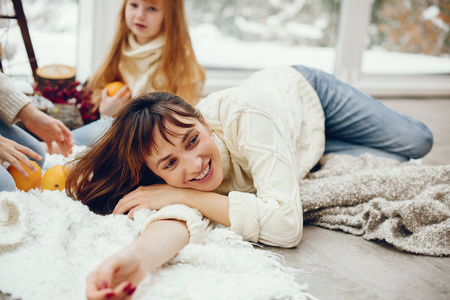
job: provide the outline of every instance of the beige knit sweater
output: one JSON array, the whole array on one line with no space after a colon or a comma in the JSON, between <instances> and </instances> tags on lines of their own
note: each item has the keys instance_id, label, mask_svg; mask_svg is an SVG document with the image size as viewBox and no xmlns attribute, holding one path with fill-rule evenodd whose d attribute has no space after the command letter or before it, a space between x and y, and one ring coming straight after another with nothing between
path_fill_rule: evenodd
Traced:
<instances>
[{"instance_id":1,"label":"beige knit sweater","mask_svg":"<svg viewBox=\"0 0 450 300\"><path fill-rule=\"evenodd\" d=\"M17 119L17 115L23 107L27 104L31 102L28 97L26 97L24 93L21 92L16 88L14 86L2 72L0 72L0 117L3 121L9 125L13 124Z\"/></svg>"},{"instance_id":2,"label":"beige knit sweater","mask_svg":"<svg viewBox=\"0 0 450 300\"><path fill-rule=\"evenodd\" d=\"M303 221L301 200L299 190L299 182L319 160L323 153L325 142L323 109L316 93L303 76L292 67L282 67L269 69L257 72L239 86L212 94L200 102L197 107L213 130L213 136L220 150L223 163L224 180L217 192L229 195L229 213L232 230L241 235L245 240L283 247L292 247L297 245L301 238ZM188 221L191 239L198 242L210 222L195 210L196 219L188 218L188 211L193 209L178 204L177 209L172 206L170 215L160 211L151 217L146 224L162 218L174 218ZM189 224L196 224L192 231Z\"/></svg>"}]
</instances>

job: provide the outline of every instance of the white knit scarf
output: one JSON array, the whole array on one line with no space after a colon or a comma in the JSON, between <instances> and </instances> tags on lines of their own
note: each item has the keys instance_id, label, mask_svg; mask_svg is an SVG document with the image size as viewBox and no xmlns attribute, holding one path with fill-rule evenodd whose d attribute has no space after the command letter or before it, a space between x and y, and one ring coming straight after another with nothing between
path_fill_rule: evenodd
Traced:
<instances>
[{"instance_id":1,"label":"white knit scarf","mask_svg":"<svg viewBox=\"0 0 450 300\"><path fill-rule=\"evenodd\" d=\"M147 44L141 45L136 41L134 34L130 33L128 37L128 42L122 49L122 56L119 65L119 70L131 90L133 97L143 92L149 92L154 91L154 87L152 85L151 78L162 55L163 49L165 42L165 38L162 34Z\"/></svg>"}]
</instances>

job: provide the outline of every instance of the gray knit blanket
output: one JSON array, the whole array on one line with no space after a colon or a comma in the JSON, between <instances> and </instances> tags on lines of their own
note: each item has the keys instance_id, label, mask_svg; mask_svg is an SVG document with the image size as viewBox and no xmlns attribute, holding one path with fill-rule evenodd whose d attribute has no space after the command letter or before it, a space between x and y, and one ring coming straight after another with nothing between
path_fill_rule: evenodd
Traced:
<instances>
[{"instance_id":1,"label":"gray knit blanket","mask_svg":"<svg viewBox=\"0 0 450 300\"><path fill-rule=\"evenodd\" d=\"M413 162L401 163L388 159L376 157L368 154L358 157L343 155L330 154L321 159L322 168L317 172L308 174L307 178L301 182L301 197L303 205L305 223L342 231L361 236L368 240L381 241L388 243L400 250L418 254L434 256L450 256L450 165L433 166L423 165Z\"/></svg>"}]
</instances>

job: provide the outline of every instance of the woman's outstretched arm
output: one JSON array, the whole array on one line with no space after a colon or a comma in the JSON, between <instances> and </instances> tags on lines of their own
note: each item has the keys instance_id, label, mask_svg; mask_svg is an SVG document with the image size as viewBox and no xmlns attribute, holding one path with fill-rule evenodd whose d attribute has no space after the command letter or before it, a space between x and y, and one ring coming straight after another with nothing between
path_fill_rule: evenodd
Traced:
<instances>
[{"instance_id":1,"label":"woman's outstretched arm","mask_svg":"<svg viewBox=\"0 0 450 300\"><path fill-rule=\"evenodd\" d=\"M137 286L143 279L148 272L162 265L176 255L189 241L189 234L185 222L176 220L161 220L153 223L148 226L137 239L128 246L105 260L93 271L88 275L86 283L86 295L88 299L123 299L133 294Z\"/></svg>"}]
</instances>

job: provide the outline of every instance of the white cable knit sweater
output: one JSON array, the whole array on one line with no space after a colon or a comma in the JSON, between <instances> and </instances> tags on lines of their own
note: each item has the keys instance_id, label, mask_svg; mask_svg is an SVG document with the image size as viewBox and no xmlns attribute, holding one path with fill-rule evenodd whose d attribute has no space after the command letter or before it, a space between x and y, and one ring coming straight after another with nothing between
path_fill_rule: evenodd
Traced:
<instances>
[{"instance_id":1,"label":"white cable knit sweater","mask_svg":"<svg viewBox=\"0 0 450 300\"><path fill-rule=\"evenodd\" d=\"M217 192L229 195L229 213L232 230L242 236L245 240L283 247L294 247L300 242L303 222L301 201L299 191L299 182L319 160L323 153L325 142L323 109L317 94L301 73L290 67L266 69L255 73L239 86L212 94L200 102L197 106L212 129L214 138L220 150L223 164L224 180ZM191 239L197 242L201 240L198 222L203 219L204 224L203 228L207 228L209 222L199 214L189 214L197 218L195 222L187 216L186 210L192 209L178 204L177 209L173 209L170 217L187 221ZM162 210L151 217L146 224L161 218ZM189 223L197 223L196 230L189 229Z\"/></svg>"},{"instance_id":2,"label":"white cable knit sweater","mask_svg":"<svg viewBox=\"0 0 450 300\"><path fill-rule=\"evenodd\" d=\"M10 125L17 121L16 116L25 105L31 102L27 97L14 86L2 72L0 72L0 117L6 124Z\"/></svg>"}]
</instances>

